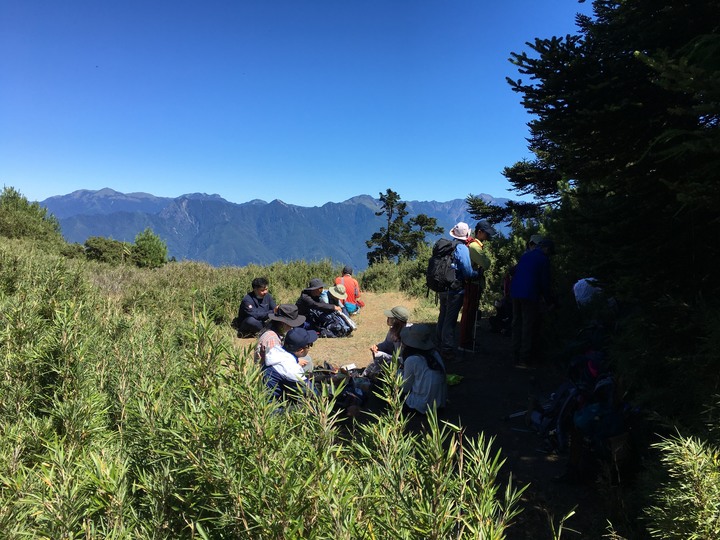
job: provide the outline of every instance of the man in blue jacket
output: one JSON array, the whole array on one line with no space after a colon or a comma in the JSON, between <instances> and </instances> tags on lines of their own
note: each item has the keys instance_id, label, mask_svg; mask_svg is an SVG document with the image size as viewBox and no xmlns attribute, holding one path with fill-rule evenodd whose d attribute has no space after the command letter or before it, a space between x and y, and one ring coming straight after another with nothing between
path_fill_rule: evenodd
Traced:
<instances>
[{"instance_id":1,"label":"man in blue jacket","mask_svg":"<svg viewBox=\"0 0 720 540\"><path fill-rule=\"evenodd\" d=\"M267 279L263 277L259 277L252 280L252 291L245 295L241 302L238 313L238 337L248 337L253 336L262 330L264 325L268 319L269 314L274 312L276 308L276 302L270 294L268 287L269 283Z\"/></svg>"},{"instance_id":2,"label":"man in blue jacket","mask_svg":"<svg viewBox=\"0 0 720 540\"><path fill-rule=\"evenodd\" d=\"M464 283L466 279L474 279L478 277L478 272L472 268L469 249L466 243L470 235L470 229L467 223L459 222L450 231L450 236L459 241L454 249L453 258L453 264L455 271L455 281L451 286L449 290L438 293L440 308L436 330L437 334L437 339L440 345L440 354L445 362L454 360L455 356L457 319L463 304L464 294Z\"/></svg>"},{"instance_id":3,"label":"man in blue jacket","mask_svg":"<svg viewBox=\"0 0 720 540\"><path fill-rule=\"evenodd\" d=\"M549 239L541 239L537 244L522 255L515 269L510 286L510 293L512 300L513 313L512 326L512 336L514 360L516 364L528 366L538 361L538 345L541 323L541 312L543 301L549 308L555 303L551 287L551 272L549 255L554 254L554 242Z\"/></svg>"}]
</instances>

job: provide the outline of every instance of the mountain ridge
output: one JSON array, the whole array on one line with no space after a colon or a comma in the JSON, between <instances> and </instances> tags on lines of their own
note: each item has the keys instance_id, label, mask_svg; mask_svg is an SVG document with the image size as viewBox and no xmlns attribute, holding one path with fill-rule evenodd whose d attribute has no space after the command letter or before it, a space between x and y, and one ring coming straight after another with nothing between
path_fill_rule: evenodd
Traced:
<instances>
[{"instance_id":1,"label":"mountain ridge","mask_svg":"<svg viewBox=\"0 0 720 540\"><path fill-rule=\"evenodd\" d=\"M360 270L367 267L367 240L385 224L384 216L376 216L381 204L379 199L363 194L338 203L329 201L321 206L307 207L293 205L278 199L267 202L257 199L242 203L229 202L217 194L192 193L173 198L138 192L125 194L109 188L98 190L78 190L66 195L52 196L38 203L58 218L64 238L70 242L84 243L91 235L132 242L137 234L148 227L167 243L169 255L179 260L205 261L214 266L244 266L248 264L266 265L276 262L329 259L338 264L349 264ZM407 201L408 217L425 214L436 219L446 232L458 221L473 222L464 199L445 201ZM486 194L480 194L483 199L494 204L504 204L509 199L498 199Z\"/></svg>"}]
</instances>

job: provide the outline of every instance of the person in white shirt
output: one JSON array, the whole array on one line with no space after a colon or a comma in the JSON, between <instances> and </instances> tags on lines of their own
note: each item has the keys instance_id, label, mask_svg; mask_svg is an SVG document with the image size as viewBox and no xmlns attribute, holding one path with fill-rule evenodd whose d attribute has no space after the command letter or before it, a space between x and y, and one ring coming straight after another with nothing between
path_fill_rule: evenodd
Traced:
<instances>
[{"instance_id":1,"label":"person in white shirt","mask_svg":"<svg viewBox=\"0 0 720 540\"><path fill-rule=\"evenodd\" d=\"M406 406L413 410L424 414L431 408L441 409L446 405L447 395L446 370L441 356L436 347L434 336L435 332L431 325L423 324L415 324L401 330L400 335L402 346L401 352L402 362L403 391L407 394L405 402Z\"/></svg>"},{"instance_id":2,"label":"person in white shirt","mask_svg":"<svg viewBox=\"0 0 720 540\"><path fill-rule=\"evenodd\" d=\"M310 383L305 370L307 362L305 358L308 354L310 348L319 336L315 331L305 329L300 327L290 329L285 337L282 347L276 346L266 352L264 372L267 387L272 391L273 397L279 399L283 397L290 391L303 391L309 388Z\"/></svg>"},{"instance_id":3,"label":"person in white shirt","mask_svg":"<svg viewBox=\"0 0 720 540\"><path fill-rule=\"evenodd\" d=\"M281 346L284 335L292 328L303 325L306 319L304 315L299 315L297 306L293 304L281 304L276 308L274 313L270 313L268 317L269 322L262 331L258 339L255 350L255 359L260 363L264 363L267 351L277 346Z\"/></svg>"}]
</instances>

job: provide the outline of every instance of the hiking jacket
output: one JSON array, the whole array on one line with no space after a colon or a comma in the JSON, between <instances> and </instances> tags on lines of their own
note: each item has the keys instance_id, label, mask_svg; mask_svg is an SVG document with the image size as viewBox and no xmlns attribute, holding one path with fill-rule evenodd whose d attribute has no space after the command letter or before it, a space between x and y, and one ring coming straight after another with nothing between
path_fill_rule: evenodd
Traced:
<instances>
[{"instance_id":1,"label":"hiking jacket","mask_svg":"<svg viewBox=\"0 0 720 540\"><path fill-rule=\"evenodd\" d=\"M334 305L320 300L320 297L313 297L306 292L303 291L296 303L299 315L303 315L308 316L310 309L316 309L325 312L332 312L336 311Z\"/></svg>"},{"instance_id":2,"label":"hiking jacket","mask_svg":"<svg viewBox=\"0 0 720 540\"><path fill-rule=\"evenodd\" d=\"M252 291L243 297L239 308L238 317L240 322L249 317L252 317L260 321L265 321L268 319L268 315L274 311L277 304L269 292L261 299L257 298Z\"/></svg>"},{"instance_id":3,"label":"hiking jacket","mask_svg":"<svg viewBox=\"0 0 720 540\"><path fill-rule=\"evenodd\" d=\"M305 372L298 362L297 358L292 354L286 351L281 346L276 346L265 352L265 366L274 370L284 379L295 382L305 380Z\"/></svg>"},{"instance_id":4,"label":"hiking jacket","mask_svg":"<svg viewBox=\"0 0 720 540\"><path fill-rule=\"evenodd\" d=\"M345 287L347 295L345 301L356 305L356 300L360 295L360 291L358 281L349 274L345 274L345 275L335 278L335 285L341 284Z\"/></svg>"},{"instance_id":5,"label":"hiking jacket","mask_svg":"<svg viewBox=\"0 0 720 540\"><path fill-rule=\"evenodd\" d=\"M537 302L542 298L549 302L552 302L551 285L551 269L549 257L545 254L541 248L537 247L522 255L515 269L510 286L510 294L513 299L523 299Z\"/></svg>"},{"instance_id":6,"label":"hiking jacket","mask_svg":"<svg viewBox=\"0 0 720 540\"><path fill-rule=\"evenodd\" d=\"M453 265L455 269L456 282L460 282L459 288L451 287L447 294L463 294L462 282L468 279L474 279L478 277L480 273L472 268L472 265L468 246L460 240L455 248L453 256L454 261Z\"/></svg>"}]
</instances>

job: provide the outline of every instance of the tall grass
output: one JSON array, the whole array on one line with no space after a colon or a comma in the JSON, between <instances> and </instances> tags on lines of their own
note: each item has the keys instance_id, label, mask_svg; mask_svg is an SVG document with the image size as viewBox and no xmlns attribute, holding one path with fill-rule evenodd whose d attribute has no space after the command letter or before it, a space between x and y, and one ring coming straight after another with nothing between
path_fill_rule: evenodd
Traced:
<instances>
[{"instance_id":1,"label":"tall grass","mask_svg":"<svg viewBox=\"0 0 720 540\"><path fill-rule=\"evenodd\" d=\"M226 323L234 314L237 302L255 275L272 275L273 291L280 301L291 301L311 277L329 279L338 271L328 263L288 265L282 268L215 269L198 263L179 263L152 270L104 266L37 252L20 243L2 243L0 247L0 524L4 538L468 538L502 538L519 510L520 489L502 486L497 478L503 462L490 439L465 440L462 429L430 419L423 435L409 433L394 370L385 371L385 410L373 418L349 430L328 394L280 404L269 401L260 370L247 351L234 349Z\"/></svg>"}]
</instances>

